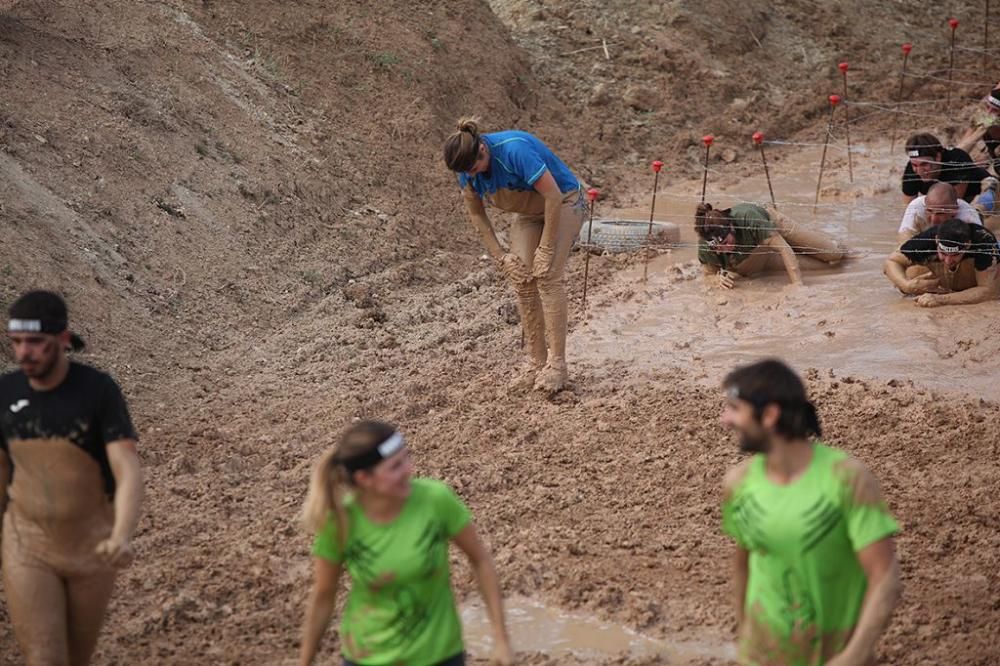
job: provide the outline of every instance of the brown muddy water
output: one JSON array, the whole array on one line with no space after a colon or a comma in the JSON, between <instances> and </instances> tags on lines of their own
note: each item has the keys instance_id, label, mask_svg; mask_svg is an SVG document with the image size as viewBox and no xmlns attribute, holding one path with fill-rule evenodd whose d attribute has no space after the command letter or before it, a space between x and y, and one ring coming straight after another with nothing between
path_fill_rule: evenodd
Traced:
<instances>
[{"instance_id":1,"label":"brown muddy water","mask_svg":"<svg viewBox=\"0 0 1000 666\"><path fill-rule=\"evenodd\" d=\"M508 627L514 649L519 652L540 652L556 658L569 655L585 662L600 660L615 656L644 657L661 657L670 662L680 662L699 657L735 658L735 647L730 643L692 640L689 636L673 640L653 638L594 617L562 611L531 599L513 598L504 601ZM492 647L491 629L485 607L477 600L462 607L461 614L467 649L472 656L484 658L489 657Z\"/></svg>"},{"instance_id":2,"label":"brown muddy water","mask_svg":"<svg viewBox=\"0 0 1000 666\"><path fill-rule=\"evenodd\" d=\"M902 296L881 273L884 260L896 246L896 232L905 207L898 186L903 161L888 158L886 146L855 146L855 183L849 184L843 159L824 175L824 193L814 215L813 204L819 160L819 149L807 149L772 164L772 176L779 209L793 220L834 235L850 248L853 258L838 268L803 272L804 288L793 288L784 272L739 281L735 290L707 288L696 259L693 213L700 196L700 183L660 188L655 219L677 223L681 229L681 246L650 261L648 283L642 284L642 263L622 273L608 295L593 300L585 321L574 330L569 347L574 358L624 360L651 367L663 365L690 367L694 376L714 383L731 367L766 356L779 355L799 369L830 369L836 374L906 381L948 393L970 394L993 400L1000 398L996 377L1000 366L1000 341L996 333L1000 317L1000 303L930 308L918 308L911 297ZM742 201L765 202L770 199L763 173L748 179L727 178L724 170L710 171L707 201L726 206ZM649 202L630 209L600 212L604 217L649 217Z\"/></svg>"}]
</instances>

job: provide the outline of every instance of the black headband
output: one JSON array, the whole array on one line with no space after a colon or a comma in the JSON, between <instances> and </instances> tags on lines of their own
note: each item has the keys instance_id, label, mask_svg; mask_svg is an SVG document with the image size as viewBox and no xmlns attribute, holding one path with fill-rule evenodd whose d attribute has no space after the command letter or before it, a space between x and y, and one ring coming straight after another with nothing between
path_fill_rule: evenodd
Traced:
<instances>
[{"instance_id":1,"label":"black headband","mask_svg":"<svg viewBox=\"0 0 1000 666\"><path fill-rule=\"evenodd\" d=\"M405 444L405 439L400 431L396 431L385 440L370 450L340 462L349 473L373 467L383 460L387 459L402 449Z\"/></svg>"}]
</instances>

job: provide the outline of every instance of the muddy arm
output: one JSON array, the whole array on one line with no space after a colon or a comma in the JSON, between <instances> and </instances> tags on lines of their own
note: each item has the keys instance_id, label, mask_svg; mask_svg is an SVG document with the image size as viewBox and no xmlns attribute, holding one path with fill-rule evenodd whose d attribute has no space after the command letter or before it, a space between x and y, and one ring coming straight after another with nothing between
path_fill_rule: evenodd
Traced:
<instances>
[{"instance_id":1,"label":"muddy arm","mask_svg":"<svg viewBox=\"0 0 1000 666\"><path fill-rule=\"evenodd\" d=\"M923 294L939 288L939 284L937 278L926 276L911 278L906 277L906 269L914 265L902 252L896 250L885 260L883 267L883 273L895 287L905 294L916 295Z\"/></svg>"},{"instance_id":2,"label":"muddy arm","mask_svg":"<svg viewBox=\"0 0 1000 666\"><path fill-rule=\"evenodd\" d=\"M312 663L334 611L339 582L343 570L342 565L319 557L314 557L314 580L308 600L303 624L299 660L300 666L308 666Z\"/></svg>"},{"instance_id":3,"label":"muddy arm","mask_svg":"<svg viewBox=\"0 0 1000 666\"><path fill-rule=\"evenodd\" d=\"M513 662L506 625L499 579L491 555L479 537L475 527L470 523L452 538L454 543L461 549L468 559L478 583L479 588L488 612L494 639L495 661L505 665Z\"/></svg>"},{"instance_id":4,"label":"muddy arm","mask_svg":"<svg viewBox=\"0 0 1000 666\"><path fill-rule=\"evenodd\" d=\"M828 666L844 666L870 663L874 656L876 643L887 627L893 612L901 596L902 587L898 562L896 557L893 539L889 537L869 545L858 552L858 559L866 575L868 582L865 598L858 623L845 649L828 662Z\"/></svg>"},{"instance_id":5,"label":"muddy arm","mask_svg":"<svg viewBox=\"0 0 1000 666\"><path fill-rule=\"evenodd\" d=\"M106 451L116 486L114 498L114 523L110 537L97 545L97 552L103 555L112 565L119 566L127 565L131 561L132 553L131 540L138 522L143 495L143 479L134 439L123 439L106 444Z\"/></svg>"},{"instance_id":6,"label":"muddy arm","mask_svg":"<svg viewBox=\"0 0 1000 666\"><path fill-rule=\"evenodd\" d=\"M463 191L463 196L470 219L483 241L489 253L494 260L499 260L505 252L498 240L494 229L487 215L482 201L470 187Z\"/></svg>"},{"instance_id":7,"label":"muddy arm","mask_svg":"<svg viewBox=\"0 0 1000 666\"><path fill-rule=\"evenodd\" d=\"M773 233L764 243L770 247L777 249L780 255L786 271L792 283L800 285L802 284L801 270L797 258L794 253L794 251L785 239L779 233Z\"/></svg>"}]
</instances>

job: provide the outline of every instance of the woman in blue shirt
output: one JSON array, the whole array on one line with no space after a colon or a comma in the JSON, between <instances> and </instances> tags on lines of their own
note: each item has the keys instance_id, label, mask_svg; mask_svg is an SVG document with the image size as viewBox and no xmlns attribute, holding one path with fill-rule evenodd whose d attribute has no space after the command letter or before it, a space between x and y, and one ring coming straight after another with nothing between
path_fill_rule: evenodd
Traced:
<instances>
[{"instance_id":1,"label":"woman in blue shirt","mask_svg":"<svg viewBox=\"0 0 1000 666\"><path fill-rule=\"evenodd\" d=\"M562 389L568 379L565 352L568 307L564 279L564 269L570 251L583 223L585 208L580 181L541 140L526 132L513 130L481 134L476 119L461 119L457 130L444 143L444 159L449 169L456 172L470 218L500 270L515 288L529 360L514 386L531 387L552 393ZM503 211L518 214L510 227L510 250L501 247L485 207L487 203Z\"/></svg>"}]
</instances>

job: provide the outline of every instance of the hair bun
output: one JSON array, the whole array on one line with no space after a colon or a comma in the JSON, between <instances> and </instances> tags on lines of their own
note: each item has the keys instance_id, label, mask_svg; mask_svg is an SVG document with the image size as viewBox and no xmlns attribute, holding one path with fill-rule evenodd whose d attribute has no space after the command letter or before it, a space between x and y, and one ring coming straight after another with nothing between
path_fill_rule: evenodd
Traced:
<instances>
[{"instance_id":1,"label":"hair bun","mask_svg":"<svg viewBox=\"0 0 1000 666\"><path fill-rule=\"evenodd\" d=\"M466 132L474 136L478 136L479 132L479 125L478 118L472 117L463 117L458 121L457 128L459 132Z\"/></svg>"}]
</instances>

